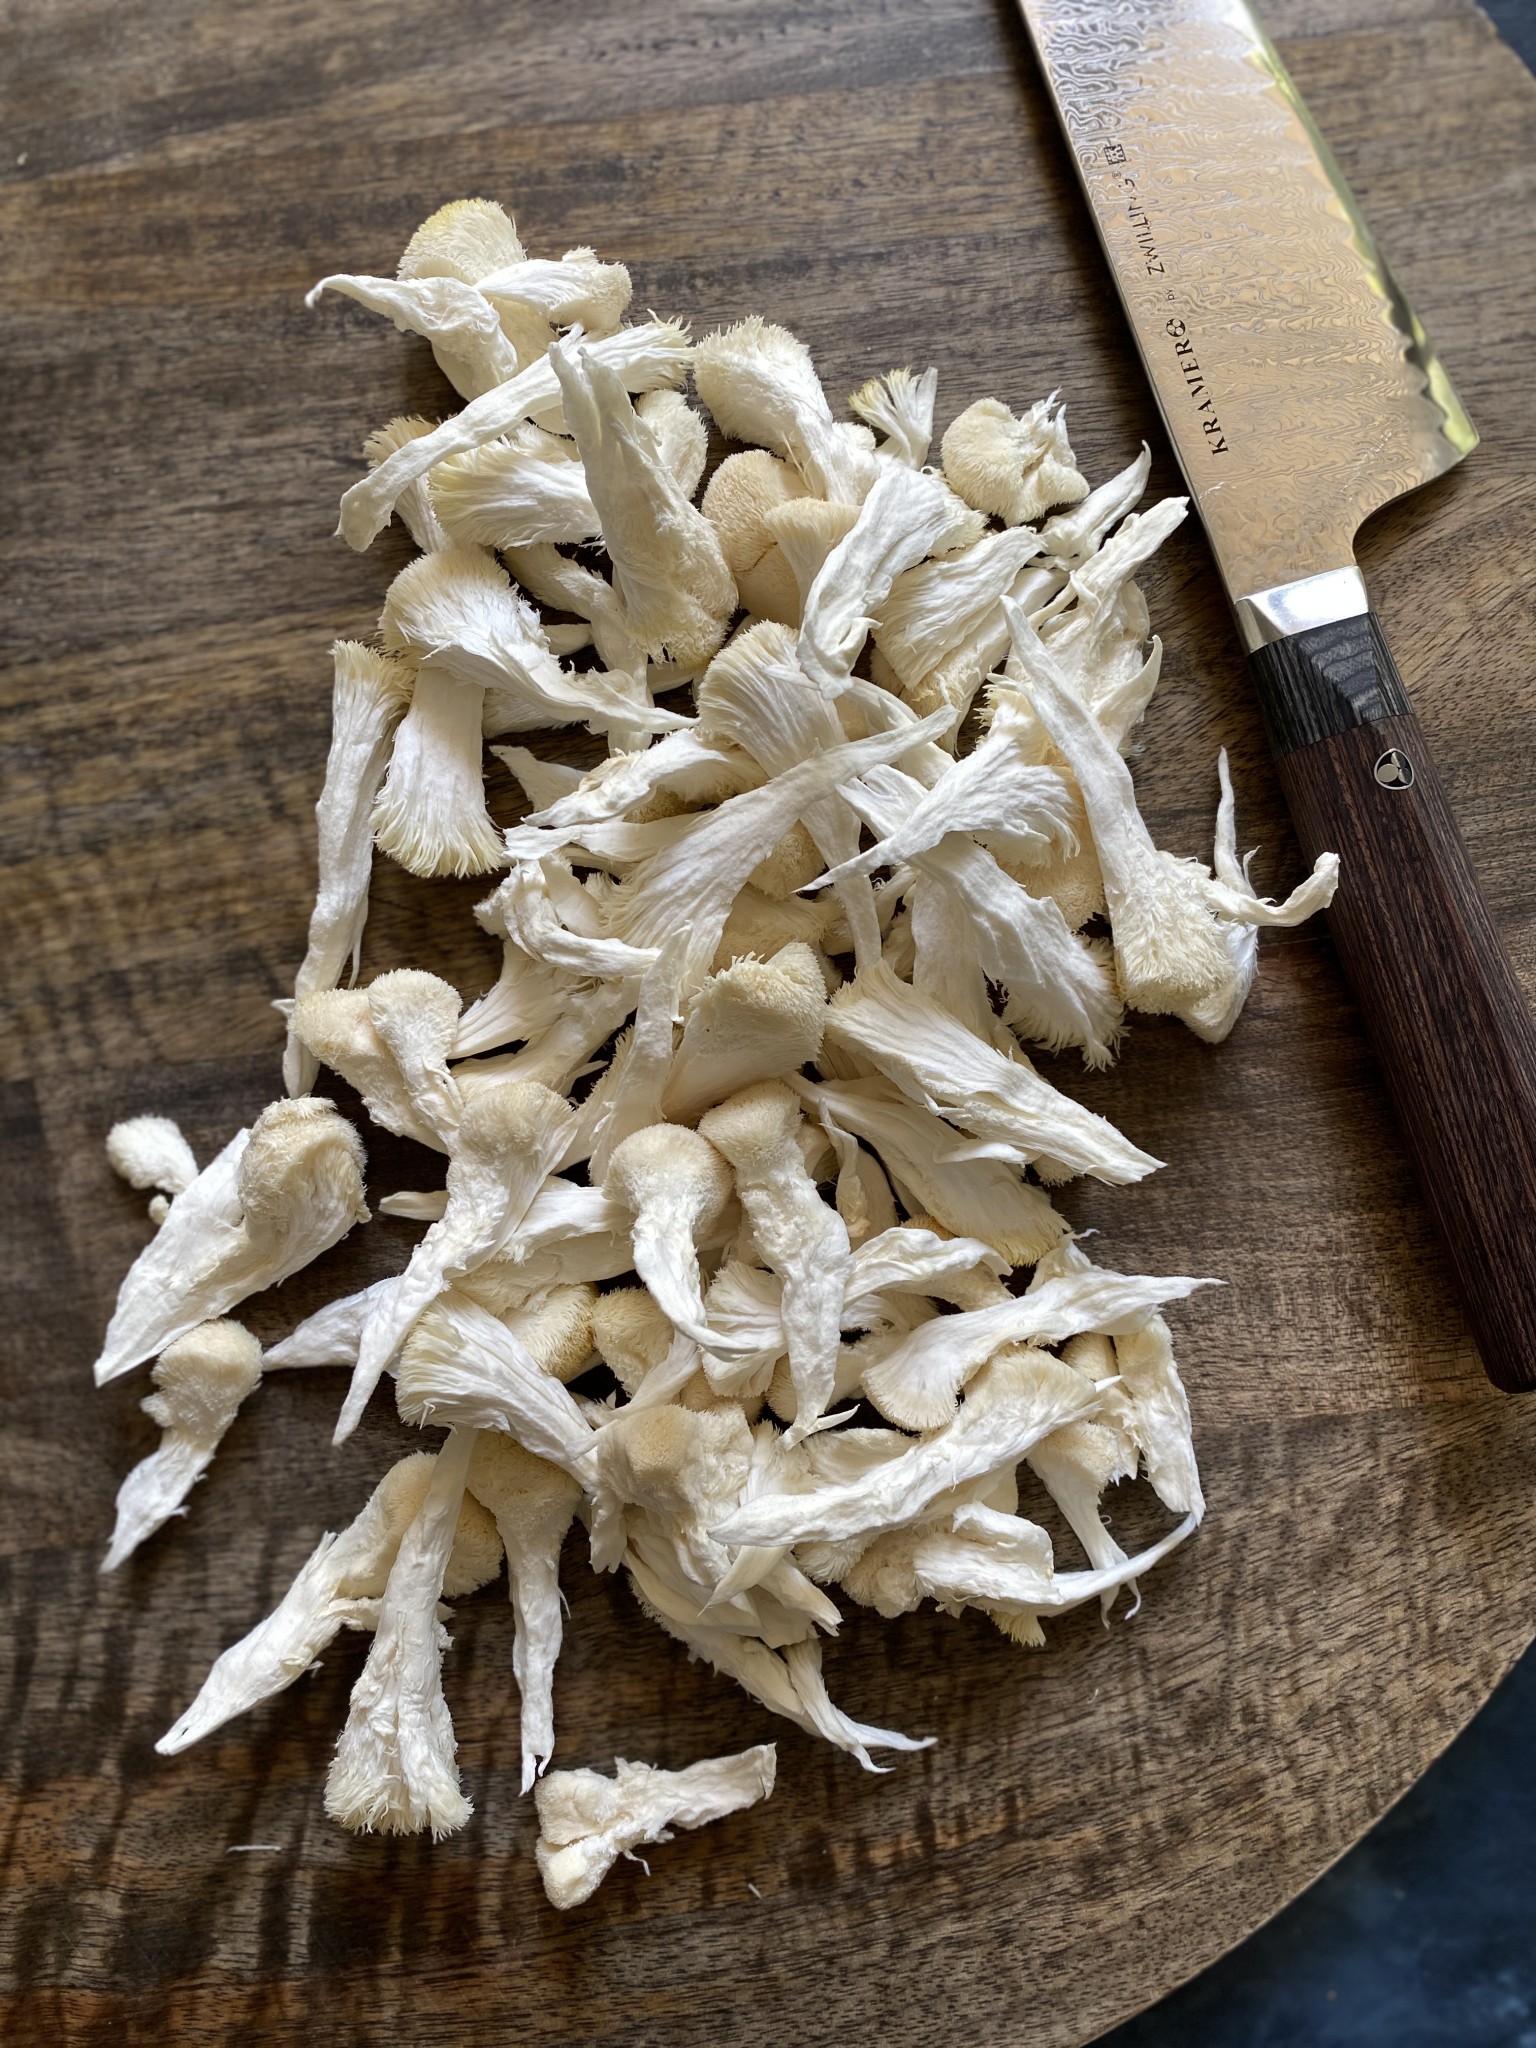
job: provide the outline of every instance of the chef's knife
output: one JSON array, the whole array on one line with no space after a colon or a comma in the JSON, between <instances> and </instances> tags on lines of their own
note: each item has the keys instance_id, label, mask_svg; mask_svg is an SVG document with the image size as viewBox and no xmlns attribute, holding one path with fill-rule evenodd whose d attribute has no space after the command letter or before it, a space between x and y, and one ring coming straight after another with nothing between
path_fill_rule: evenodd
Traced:
<instances>
[{"instance_id":1,"label":"chef's knife","mask_svg":"<svg viewBox=\"0 0 1536 2048\"><path fill-rule=\"evenodd\" d=\"M1460 462L1478 438L1279 57L1243 0L1019 0L1128 317L1235 614L1304 857L1337 850L1342 878L1328 921L1460 1283L1469 1320L1490 1379L1507 1391L1536 1390L1536 1027L1493 923L1353 556L1356 531L1371 512Z\"/></svg>"}]
</instances>

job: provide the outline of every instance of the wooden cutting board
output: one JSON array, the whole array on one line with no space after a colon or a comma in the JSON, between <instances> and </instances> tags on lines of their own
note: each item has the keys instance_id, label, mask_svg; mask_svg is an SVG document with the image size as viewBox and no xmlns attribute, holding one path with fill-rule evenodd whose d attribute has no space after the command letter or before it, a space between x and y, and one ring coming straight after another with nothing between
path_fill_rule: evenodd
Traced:
<instances>
[{"instance_id":1,"label":"wooden cutting board","mask_svg":"<svg viewBox=\"0 0 1536 2048\"><path fill-rule=\"evenodd\" d=\"M448 404L425 350L348 306L304 312L305 287L333 268L388 270L417 220L451 196L505 200L539 254L585 240L633 265L638 301L709 325L759 310L805 335L835 395L895 361L939 365L941 421L984 393L1022 403L1060 386L1083 467L1099 479L1151 439L1157 492L1178 486L1020 32L1004 0L683 0L239 7L178 0L25 0L5 17L0 296L7 343L4 797L5 1253L0 2028L8 2042L1079 2043L1168 1990L1293 1896L1398 1796L1476 1708L1532 1634L1535 1414L1484 1385L1323 933L1266 936L1259 988L1226 1047L1140 1020L1118 1071L1078 1085L1169 1167L1141 1189L1069 1194L1110 1264L1226 1278L1177 1317L1211 1503L1206 1529L1151 1579L1134 1621L1075 1614L1029 1655L976 1618L856 1616L827 1660L833 1694L862 1716L942 1738L878 1778L772 1720L649 1628L620 1584L570 1562L571 1621L556 1690L561 1763L688 1759L776 1737L781 1785L769 1804L618 1870L588 1908L558 1920L538 1890L530 1803L519 1800L510 1618L495 1588L461 1605L446 1681L476 1818L449 1843L350 1838L323 1821L319 1789L363 1646L352 1638L288 1695L172 1763L151 1752L219 1649L270 1608L321 1530L349 1517L402 1436L382 1413L333 1454L334 1375L274 1380L243 1414L189 1513L110 1581L96 1576L118 1478L153 1442L136 1381L94 1394L88 1369L119 1278L149 1226L100 1153L107 1124L130 1110L176 1114L203 1158L278 1091L279 1020L307 916L332 637L369 633L401 544L356 557L329 534L364 432L396 413ZM1363 561L1520 969L1536 979L1536 855L1532 849L1536 86L1464 0L1277 0L1271 25L1485 436L1464 469L1376 523ZM1168 659L1137 772L1159 841L1191 855L1209 849L1218 744L1233 750L1243 836L1269 889L1298 870L1203 540L1188 526L1146 580ZM476 994L494 965L469 916L475 885L422 885L380 865L367 966L429 965ZM385 1221L254 1311L267 1337L354 1276L398 1265L413 1231ZM372 1192L420 1182L410 1146L376 1144Z\"/></svg>"}]
</instances>

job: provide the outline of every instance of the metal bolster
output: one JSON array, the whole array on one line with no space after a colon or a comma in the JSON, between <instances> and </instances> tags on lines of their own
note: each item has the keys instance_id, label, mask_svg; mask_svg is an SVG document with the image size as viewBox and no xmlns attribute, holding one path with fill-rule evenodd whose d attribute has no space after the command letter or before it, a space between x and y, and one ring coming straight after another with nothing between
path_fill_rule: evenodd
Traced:
<instances>
[{"instance_id":1,"label":"metal bolster","mask_svg":"<svg viewBox=\"0 0 1536 2048\"><path fill-rule=\"evenodd\" d=\"M1369 610L1369 602L1360 570L1352 565L1234 598L1234 610L1245 651L1251 653L1306 630L1361 616Z\"/></svg>"}]
</instances>

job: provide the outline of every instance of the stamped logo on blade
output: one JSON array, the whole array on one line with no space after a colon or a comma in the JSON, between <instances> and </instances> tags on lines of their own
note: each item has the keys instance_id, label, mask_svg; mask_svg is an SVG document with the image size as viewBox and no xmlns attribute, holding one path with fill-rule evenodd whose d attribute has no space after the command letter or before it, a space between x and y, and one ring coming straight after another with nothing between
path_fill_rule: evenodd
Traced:
<instances>
[{"instance_id":1,"label":"stamped logo on blade","mask_svg":"<svg viewBox=\"0 0 1536 2048\"><path fill-rule=\"evenodd\" d=\"M1187 390L1196 407L1209 452L1214 455L1228 453L1228 445L1211 397L1186 324L1181 318L1173 317L1165 322L1165 331L1172 341L1176 359Z\"/></svg>"}]
</instances>

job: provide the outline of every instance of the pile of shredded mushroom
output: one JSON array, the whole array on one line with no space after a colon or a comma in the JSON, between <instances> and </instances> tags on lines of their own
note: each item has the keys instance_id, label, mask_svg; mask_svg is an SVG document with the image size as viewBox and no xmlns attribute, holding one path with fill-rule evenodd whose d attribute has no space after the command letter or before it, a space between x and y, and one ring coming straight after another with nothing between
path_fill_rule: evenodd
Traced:
<instances>
[{"instance_id":1,"label":"pile of shredded mushroom","mask_svg":"<svg viewBox=\"0 0 1536 2048\"><path fill-rule=\"evenodd\" d=\"M926 1745L841 1712L822 1683L822 1644L851 1600L885 1614L976 1607L1019 1644L1041 1645L1043 1617L1119 1596L1195 1529L1204 1505L1165 1310L1202 1282L1111 1272L1088 1259L1052 1194L1076 1176L1132 1184L1160 1163L1037 1071L1029 1047L1110 1060L1127 1011L1174 1014L1209 1041L1230 1031L1254 976L1258 927L1299 922L1332 896L1332 855L1282 905L1257 898L1238 859L1225 755L1211 866L1153 845L1124 759L1160 669L1135 573L1186 513L1180 499L1138 513L1149 457L1090 491L1053 398L1018 414L988 398L960 413L931 465L936 372L875 377L836 420L805 346L757 317L694 342L674 321L627 322L629 274L583 249L531 259L499 206L469 200L434 214L408 243L396 277L332 276L322 283L423 337L466 404L443 423L397 418L367 441L368 472L341 500L341 534L360 549L396 516L421 550L386 593L376 643L336 646L333 736L319 806L319 890L288 1016L285 1094L201 1170L173 1122L139 1116L110 1133L111 1163L152 1199L157 1234L126 1277L95 1373L103 1383L152 1360L161 1447L123 1482L107 1569L178 1513L246 1398L271 1370L340 1369L339 1442L389 1389L403 1421L447 1436L392 1467L344 1531L324 1534L277 1609L221 1657L159 1749L174 1754L300 1678L344 1626L372 1638L325 1788L326 1811L349 1828L450 1833L469 1817L441 1675L449 1602L508 1572L526 1790L538 1798L541 1873L557 1906L587 1898L616 1857L768 1795L772 1746L689 1766L550 1771L564 1538L581 1521L595 1571L623 1571L645 1616L772 1711L857 1758ZM445 1189L386 1194L380 1209L428 1225L403 1271L318 1311L267 1352L230 1313L368 1221L359 1132L313 1089L321 1066L348 1082L378 1125L447 1157ZM496 982L473 1003L429 971L357 977L374 847L420 876L486 875L478 919L504 952ZM1172 1520L1160 1542L1127 1556L1100 1515L1105 1488L1142 1473ZM1021 1465L1046 1489L1085 1556L1071 1563L1018 1507ZM527 791L528 815L503 832L485 807L485 741ZM542 758L521 736L583 726L608 748L588 773ZM706 422L681 392L688 375L732 452L704 489Z\"/></svg>"}]
</instances>

